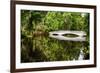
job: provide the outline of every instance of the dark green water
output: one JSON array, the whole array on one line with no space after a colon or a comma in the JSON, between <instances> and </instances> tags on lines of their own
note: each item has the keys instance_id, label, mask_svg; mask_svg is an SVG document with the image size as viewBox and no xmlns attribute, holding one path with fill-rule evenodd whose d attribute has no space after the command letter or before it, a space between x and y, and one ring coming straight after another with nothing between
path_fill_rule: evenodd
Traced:
<instances>
[{"instance_id":1,"label":"dark green water","mask_svg":"<svg viewBox=\"0 0 100 73\"><path fill-rule=\"evenodd\" d=\"M88 42L84 41L86 42L68 41L59 40L52 38L51 38L48 36L35 36L33 37L27 37L23 39L25 40L22 40L21 45L21 62L38 62L53 61L67 61L76 60L80 60L79 57L81 53L80 51L82 51L82 56L83 56L82 60L89 59L89 53Z\"/></svg>"}]
</instances>

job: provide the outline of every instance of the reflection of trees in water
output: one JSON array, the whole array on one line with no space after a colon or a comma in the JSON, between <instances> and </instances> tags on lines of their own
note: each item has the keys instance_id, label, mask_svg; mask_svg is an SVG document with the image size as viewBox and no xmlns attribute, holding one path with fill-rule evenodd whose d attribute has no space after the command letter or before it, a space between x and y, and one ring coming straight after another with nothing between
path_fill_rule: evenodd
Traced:
<instances>
[{"instance_id":1,"label":"reflection of trees in water","mask_svg":"<svg viewBox=\"0 0 100 73\"><path fill-rule=\"evenodd\" d=\"M21 53L21 62L31 62L38 61L36 62L46 60L46 58L41 49L40 47L39 49L40 46L37 47L38 43L39 44L38 42L37 46L35 41L37 40L33 40L32 37L27 37L23 39L21 43L22 44Z\"/></svg>"},{"instance_id":2,"label":"reflection of trees in water","mask_svg":"<svg viewBox=\"0 0 100 73\"><path fill-rule=\"evenodd\" d=\"M47 37L48 36L36 36L38 37L34 36L36 37L31 38L33 37L25 38L22 42L22 49L21 58L21 62L35 62L50 61L62 61L67 60L65 61L74 60L78 60L79 54L80 54L80 50L82 47L87 48L82 45L85 45L86 47L86 44L82 44L82 42L78 42L66 41L61 41Z\"/></svg>"},{"instance_id":3,"label":"reflection of trees in water","mask_svg":"<svg viewBox=\"0 0 100 73\"><path fill-rule=\"evenodd\" d=\"M59 41L55 39L47 38L49 37L39 36L45 33L52 32L50 31L63 30L72 30L85 31L87 35L86 38L86 39L88 42L85 42L83 47L84 47L83 51L85 55L86 56L85 59L90 59L86 55L89 55L89 15L87 12L84 16L81 16L82 13L78 12L62 12L46 11L39 11L25 10L21 10L21 62L34 62L47 61L51 61L70 60L74 60L72 59L78 60L78 55L79 57L80 50L82 46L81 42L73 42ZM37 36L34 36L35 35Z\"/></svg>"}]
</instances>

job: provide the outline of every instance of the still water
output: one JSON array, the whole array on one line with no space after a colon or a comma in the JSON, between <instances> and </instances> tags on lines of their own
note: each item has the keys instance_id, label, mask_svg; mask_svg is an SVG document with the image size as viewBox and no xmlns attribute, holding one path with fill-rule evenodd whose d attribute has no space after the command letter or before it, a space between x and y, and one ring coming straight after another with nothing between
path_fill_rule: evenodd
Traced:
<instances>
[{"instance_id":1,"label":"still water","mask_svg":"<svg viewBox=\"0 0 100 73\"><path fill-rule=\"evenodd\" d=\"M87 43L89 42L85 41L73 41L61 40L53 38L48 35L40 35L42 36L38 35L40 36L35 36L31 38L28 38L27 44L28 43L28 41L31 46L30 48L26 49L22 49L22 51L21 56L22 54L21 62L43 62L47 61L45 62L50 61L67 61L78 60L82 60L89 59L89 53L87 53L88 49ZM21 46L27 46L25 45L21 44L23 45Z\"/></svg>"}]
</instances>

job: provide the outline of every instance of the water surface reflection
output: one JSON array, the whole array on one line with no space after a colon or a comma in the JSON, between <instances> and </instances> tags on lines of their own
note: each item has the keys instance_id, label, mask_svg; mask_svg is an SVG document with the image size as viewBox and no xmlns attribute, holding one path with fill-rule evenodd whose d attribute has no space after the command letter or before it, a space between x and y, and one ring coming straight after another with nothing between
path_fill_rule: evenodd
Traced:
<instances>
[{"instance_id":1,"label":"water surface reflection","mask_svg":"<svg viewBox=\"0 0 100 73\"><path fill-rule=\"evenodd\" d=\"M84 50L85 48L86 50L88 46L85 44L89 43L85 41L81 42L83 41L72 41L60 40L53 38L52 38L47 35L44 36L44 35L39 36L41 35L37 36L35 36L30 38L30 37L26 39L28 39L27 43L29 42L33 43L32 44L30 48L22 49L22 51L21 56L22 54L21 62L38 62L53 61L65 61L78 60L82 60L89 59L89 54L87 54ZM22 46L24 45L25 46L23 43ZM29 41L30 40L32 41Z\"/></svg>"}]
</instances>

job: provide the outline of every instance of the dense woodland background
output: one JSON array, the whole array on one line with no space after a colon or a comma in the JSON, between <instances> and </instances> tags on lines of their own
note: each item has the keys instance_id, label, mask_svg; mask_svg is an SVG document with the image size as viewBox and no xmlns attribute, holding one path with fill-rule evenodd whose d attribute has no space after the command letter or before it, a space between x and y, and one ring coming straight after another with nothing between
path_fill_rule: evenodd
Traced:
<instances>
[{"instance_id":1,"label":"dense woodland background","mask_svg":"<svg viewBox=\"0 0 100 73\"><path fill-rule=\"evenodd\" d=\"M79 55L80 53L80 49L83 48L84 56L85 56L84 59L89 59L89 27L89 13L70 12L63 12L45 11L39 11L25 10L21 10L21 62L33 62L50 61L58 61L67 60L65 61L72 60L78 60ZM65 41L60 41L56 39L49 38L48 36L50 31L56 31L59 30L72 30L85 31L87 35L86 37L86 41L85 42L81 42Z\"/></svg>"}]
</instances>

